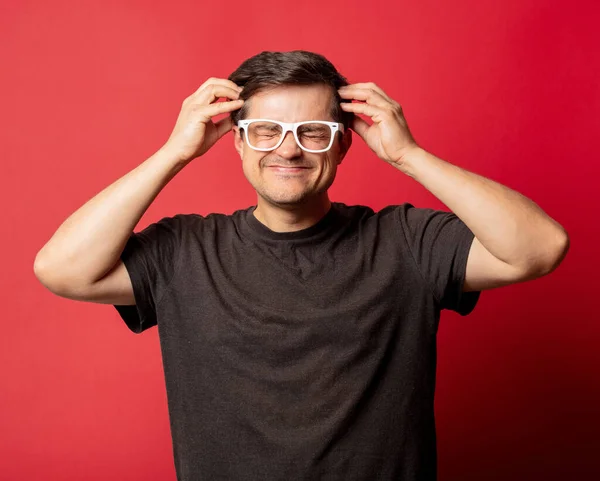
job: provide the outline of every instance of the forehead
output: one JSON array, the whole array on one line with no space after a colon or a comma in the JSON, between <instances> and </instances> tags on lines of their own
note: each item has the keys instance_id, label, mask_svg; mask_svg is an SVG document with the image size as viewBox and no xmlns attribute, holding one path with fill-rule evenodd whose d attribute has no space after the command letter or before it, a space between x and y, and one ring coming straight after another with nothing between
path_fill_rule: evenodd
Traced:
<instances>
[{"instance_id":1,"label":"forehead","mask_svg":"<svg viewBox=\"0 0 600 481\"><path fill-rule=\"evenodd\" d=\"M309 85L307 86L280 86L260 92L250 98L246 118L260 118L276 120L287 122L297 122L307 120L332 120L330 110L333 93L331 87L324 85Z\"/></svg>"}]
</instances>

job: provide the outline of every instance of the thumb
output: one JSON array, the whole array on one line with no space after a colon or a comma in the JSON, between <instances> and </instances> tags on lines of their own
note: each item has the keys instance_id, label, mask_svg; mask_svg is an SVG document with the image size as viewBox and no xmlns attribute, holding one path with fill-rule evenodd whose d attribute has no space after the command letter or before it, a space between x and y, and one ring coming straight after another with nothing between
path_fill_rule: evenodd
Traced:
<instances>
[{"instance_id":1,"label":"thumb","mask_svg":"<svg viewBox=\"0 0 600 481\"><path fill-rule=\"evenodd\" d=\"M227 116L215 123L215 125L217 133L217 139L220 139L222 137L233 128L233 122L230 116L228 114Z\"/></svg>"},{"instance_id":2,"label":"thumb","mask_svg":"<svg viewBox=\"0 0 600 481\"><path fill-rule=\"evenodd\" d=\"M363 140L367 140L365 138L366 132L369 128L370 126L365 120L361 118L356 115L354 115L351 125L352 130L354 130Z\"/></svg>"}]
</instances>

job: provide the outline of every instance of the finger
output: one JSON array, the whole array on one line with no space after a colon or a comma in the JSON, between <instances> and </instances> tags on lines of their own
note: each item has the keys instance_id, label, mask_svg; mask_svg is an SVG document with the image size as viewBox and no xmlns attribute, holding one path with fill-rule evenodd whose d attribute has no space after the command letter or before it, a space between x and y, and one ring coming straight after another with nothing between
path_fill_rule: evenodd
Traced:
<instances>
[{"instance_id":1,"label":"finger","mask_svg":"<svg viewBox=\"0 0 600 481\"><path fill-rule=\"evenodd\" d=\"M366 115L370 117L375 120L380 118L384 112L384 110L378 107L369 104L363 103L340 103L341 108L345 111L350 112L357 114L361 114Z\"/></svg>"},{"instance_id":2,"label":"finger","mask_svg":"<svg viewBox=\"0 0 600 481\"><path fill-rule=\"evenodd\" d=\"M244 102L243 100L233 100L235 101L230 101L214 103L206 106L199 110L200 115L207 121L216 116L223 113L229 113L241 108Z\"/></svg>"},{"instance_id":3,"label":"finger","mask_svg":"<svg viewBox=\"0 0 600 481\"><path fill-rule=\"evenodd\" d=\"M204 82L192 95L193 96L200 92L208 86L213 85L220 85L241 91L242 87L239 86L232 81L231 80L211 77Z\"/></svg>"},{"instance_id":4,"label":"finger","mask_svg":"<svg viewBox=\"0 0 600 481\"><path fill-rule=\"evenodd\" d=\"M366 101L368 104L376 106L382 108L388 108L393 107L393 104L386 98L374 90L362 88L355 88L351 89L345 89L339 92L340 97L344 99L350 99Z\"/></svg>"},{"instance_id":5,"label":"finger","mask_svg":"<svg viewBox=\"0 0 600 481\"><path fill-rule=\"evenodd\" d=\"M213 84L208 86L203 90L198 93L192 100L192 103L206 104L210 104L214 102L220 98L227 98L233 100L238 100L240 92L229 87L218 84Z\"/></svg>"},{"instance_id":6,"label":"finger","mask_svg":"<svg viewBox=\"0 0 600 481\"><path fill-rule=\"evenodd\" d=\"M370 89L375 91L385 98L389 101L391 102L393 101L379 86L372 82L367 82L365 83L357 83L342 87L343 88L351 88Z\"/></svg>"},{"instance_id":7,"label":"finger","mask_svg":"<svg viewBox=\"0 0 600 481\"><path fill-rule=\"evenodd\" d=\"M351 127L364 141L365 139L366 131L369 129L370 125L363 119L355 115L352 120Z\"/></svg>"}]
</instances>

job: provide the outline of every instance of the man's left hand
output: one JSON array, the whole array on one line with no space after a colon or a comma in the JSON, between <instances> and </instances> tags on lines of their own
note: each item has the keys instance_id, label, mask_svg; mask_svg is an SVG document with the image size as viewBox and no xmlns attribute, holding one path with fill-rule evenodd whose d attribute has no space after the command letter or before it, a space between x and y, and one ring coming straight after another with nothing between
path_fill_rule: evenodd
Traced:
<instances>
[{"instance_id":1,"label":"man's left hand","mask_svg":"<svg viewBox=\"0 0 600 481\"><path fill-rule=\"evenodd\" d=\"M400 167L406 154L411 151L419 148L408 127L401 106L387 95L377 84L371 83L358 83L342 87L338 91L342 99L348 99L362 101L355 103L341 102L341 107L344 111L367 115L374 121L370 126L365 120L355 115L352 122L351 127L381 159L393 165Z\"/></svg>"}]
</instances>

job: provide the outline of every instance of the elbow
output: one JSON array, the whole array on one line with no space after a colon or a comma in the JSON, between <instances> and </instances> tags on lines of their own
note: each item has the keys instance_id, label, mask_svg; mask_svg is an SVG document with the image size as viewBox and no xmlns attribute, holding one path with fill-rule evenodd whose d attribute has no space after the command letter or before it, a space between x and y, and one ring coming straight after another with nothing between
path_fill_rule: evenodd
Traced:
<instances>
[{"instance_id":1,"label":"elbow","mask_svg":"<svg viewBox=\"0 0 600 481\"><path fill-rule=\"evenodd\" d=\"M87 277L78 272L69 271L64 268L66 262L62 261L52 260L47 257L42 256L38 253L33 266L34 274L40 283L52 293L60 297L71 299L81 299L82 295L89 292L95 283L89 281Z\"/></svg>"},{"instance_id":2,"label":"elbow","mask_svg":"<svg viewBox=\"0 0 600 481\"><path fill-rule=\"evenodd\" d=\"M33 267L34 274L39 281L43 283L45 282L42 280L46 278L45 272L48 270L47 269L39 253L38 253L35 258L34 262Z\"/></svg>"},{"instance_id":3,"label":"elbow","mask_svg":"<svg viewBox=\"0 0 600 481\"><path fill-rule=\"evenodd\" d=\"M548 260L543 267L541 274L546 275L552 272L562 263L568 252L570 247L570 238L567 232L563 229L557 239L553 248L549 250L550 254Z\"/></svg>"},{"instance_id":4,"label":"elbow","mask_svg":"<svg viewBox=\"0 0 600 481\"><path fill-rule=\"evenodd\" d=\"M563 261L567 254L570 247L570 239L566 231L561 230L561 232L553 238L551 242L547 242L542 246L538 245L530 252L528 257L518 264L513 265L518 266L526 280L534 279L545 276L553 272Z\"/></svg>"},{"instance_id":5,"label":"elbow","mask_svg":"<svg viewBox=\"0 0 600 481\"><path fill-rule=\"evenodd\" d=\"M38 254L34 261L33 270L35 276L41 284L54 294L61 296L63 296L66 291L66 287L60 277L56 275L57 271L49 266L49 264Z\"/></svg>"}]
</instances>

